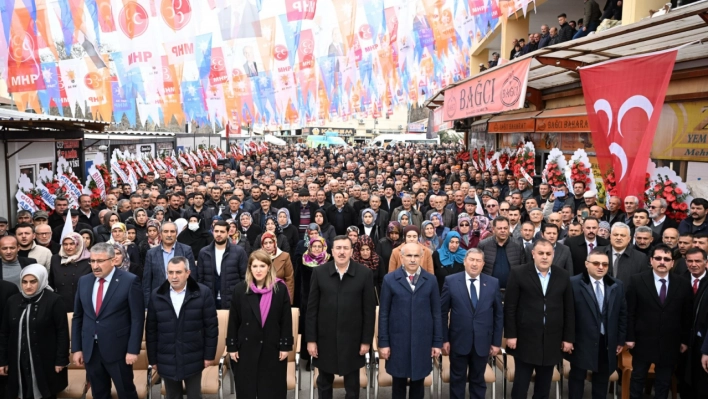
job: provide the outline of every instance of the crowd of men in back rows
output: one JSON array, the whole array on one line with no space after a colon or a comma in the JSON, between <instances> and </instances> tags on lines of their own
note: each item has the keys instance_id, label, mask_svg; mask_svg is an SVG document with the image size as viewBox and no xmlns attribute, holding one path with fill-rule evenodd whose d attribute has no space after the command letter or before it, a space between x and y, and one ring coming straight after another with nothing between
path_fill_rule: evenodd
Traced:
<instances>
[{"instance_id":1,"label":"crowd of men in back rows","mask_svg":"<svg viewBox=\"0 0 708 399\"><path fill-rule=\"evenodd\" d=\"M400 146L384 150L357 148L333 150L289 146L271 149L268 154L240 160L230 158L202 171L178 170L175 177L162 170L141 180L134 192L127 183L110 189L100 207L92 209L90 196L80 196L78 209L69 209L68 199L57 197L52 213L20 211L12 229L6 218L0 218L0 279L14 281L24 266L37 262L47 267L52 281L52 268L65 266L61 259L72 257L63 250L62 231L68 217L87 248L101 241L124 247L122 263L142 280L146 304L152 291L165 282L165 266L173 256L185 256L200 274L206 273L219 308L228 308L228 292L245 274L247 254L260 247L268 231L277 237L273 258L281 251L291 253L294 275L282 278L295 289L290 301L304 309L300 293L310 285L302 276L302 256L316 237L321 237L330 253L335 236L348 236L354 245L354 258L374 271L374 284L378 294L385 275L405 265L404 244L419 243L423 256L413 261L437 278L440 293L448 276L458 272L470 274L477 257L483 262L481 273L494 279L504 300L506 347L518 357L514 397L525 397L524 376L536 369L535 389L543 396L550 388L550 377L563 351L572 362L575 393L587 370L599 375L597 393L607 389L600 383L605 373L613 374L621 348L629 348L633 356L632 397L639 397L650 364L655 366L657 397L666 397L672 375L678 376L683 397L704 397L708 392L708 344L703 342L708 329L708 280L705 273L708 248L708 200L694 198L687 218L679 222L666 217L667 202L660 198L643 205L638 197L610 198L606 207L579 181L570 186L530 182L503 170L478 171L454 156L456 147ZM592 316L578 311L580 298L594 302ZM220 257L204 272L203 253ZM60 280L70 287L82 274ZM376 256L365 255L361 247L369 245ZM65 294L71 310L75 291Z\"/></svg>"}]
</instances>

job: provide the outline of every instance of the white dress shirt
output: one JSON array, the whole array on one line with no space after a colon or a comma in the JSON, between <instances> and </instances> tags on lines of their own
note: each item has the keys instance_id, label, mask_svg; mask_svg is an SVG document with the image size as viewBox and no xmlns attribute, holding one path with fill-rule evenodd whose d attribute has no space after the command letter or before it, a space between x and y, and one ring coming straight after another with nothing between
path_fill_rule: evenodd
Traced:
<instances>
[{"instance_id":1,"label":"white dress shirt","mask_svg":"<svg viewBox=\"0 0 708 399\"><path fill-rule=\"evenodd\" d=\"M103 285L103 292L102 299L104 299L111 281L115 272L115 266L112 271L105 278ZM99 285L99 278L96 278L94 284L92 293L92 297L94 310L96 309L96 301ZM102 308L104 305L102 302Z\"/></svg>"},{"instance_id":2,"label":"white dress shirt","mask_svg":"<svg viewBox=\"0 0 708 399\"><path fill-rule=\"evenodd\" d=\"M662 224L665 221L666 217L667 216L663 216L659 221L654 221L652 218L652 222L654 226L658 226Z\"/></svg>"},{"instance_id":3,"label":"white dress shirt","mask_svg":"<svg viewBox=\"0 0 708 399\"><path fill-rule=\"evenodd\" d=\"M605 292L604 281L601 279L598 280L593 278L594 277L590 277L591 288L592 288L593 293L595 293L597 285L596 282L600 282L599 286L603 296L604 299L605 295Z\"/></svg>"},{"instance_id":4,"label":"white dress shirt","mask_svg":"<svg viewBox=\"0 0 708 399\"><path fill-rule=\"evenodd\" d=\"M472 298L471 297L470 284L473 284L475 288L477 297L479 300L480 286L480 276L476 277L474 282L472 282L473 278L468 274L466 274L466 285L468 292L468 297Z\"/></svg>"},{"instance_id":5,"label":"white dress shirt","mask_svg":"<svg viewBox=\"0 0 708 399\"><path fill-rule=\"evenodd\" d=\"M406 278L412 291L416 290L415 289L415 285L411 280L411 276L413 277L413 281L416 282L418 277L420 273L421 268L419 266L418 268L414 274L410 274L409 272L404 269L406 273Z\"/></svg>"},{"instance_id":6,"label":"white dress shirt","mask_svg":"<svg viewBox=\"0 0 708 399\"><path fill-rule=\"evenodd\" d=\"M693 277L695 276L691 275L691 286L692 288L694 283L697 279L699 285L701 281L701 280L706 277L706 272L705 269L702 275L698 277Z\"/></svg>"},{"instance_id":7,"label":"white dress shirt","mask_svg":"<svg viewBox=\"0 0 708 399\"><path fill-rule=\"evenodd\" d=\"M177 317L179 317L180 313L186 294L186 284L180 292L175 291L171 285L170 288L170 298L172 302Z\"/></svg>"},{"instance_id":8,"label":"white dress shirt","mask_svg":"<svg viewBox=\"0 0 708 399\"><path fill-rule=\"evenodd\" d=\"M588 253L591 251L590 246L591 243L593 245L593 249L597 249L598 248L597 241L596 239L592 241L588 241L586 238L586 246Z\"/></svg>"}]
</instances>

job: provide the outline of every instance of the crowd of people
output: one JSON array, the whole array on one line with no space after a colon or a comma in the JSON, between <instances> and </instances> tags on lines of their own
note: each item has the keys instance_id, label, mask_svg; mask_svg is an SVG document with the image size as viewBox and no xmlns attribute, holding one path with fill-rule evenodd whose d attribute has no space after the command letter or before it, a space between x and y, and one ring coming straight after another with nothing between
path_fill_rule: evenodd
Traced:
<instances>
[{"instance_id":1,"label":"crowd of people","mask_svg":"<svg viewBox=\"0 0 708 399\"><path fill-rule=\"evenodd\" d=\"M131 374L144 334L148 361L164 380L168 398L182 397L182 385L190 398L199 396L202 370L217 359L217 309L229 310L227 342L239 398L285 397L288 352L293 349L292 322L299 322L302 335L301 355L307 369L318 368L317 388L322 398L331 398L334 375L343 375L348 398L358 397L360 369L374 344L393 380L393 398L423 398L423 381L432 369L431 357L450 356L450 397L464 398L467 383L471 397L485 397L484 372L488 358L504 351L516 360L512 398L526 398L534 375L534 397L548 397L554 370L564 358L570 362L569 397L582 398L587 371L593 372L592 398L604 398L622 350L632 353L631 398L641 398L650 365L654 365L656 398L666 398L675 375L683 398L705 398L708 391L708 280L706 274L708 243L708 200L694 198L687 219L678 222L666 217L667 202L659 198L645 204L636 197L610 197L605 208L583 182L556 186L515 177L508 170L479 170L457 157L457 146L396 146L387 148L309 148L293 145L271 148L265 155L223 159L216 168L177 170L175 177L161 170L144 178L133 193L128 183L111 189L98 209L92 208L90 196L80 196L78 209L69 209L68 199L57 196L53 213L20 211L14 224L0 217L0 306L4 311L0 325L0 376L0 393L13 397L51 398L66 387L68 363L85 364L94 398L109 398L113 382L120 398L137 397ZM70 343L65 312L74 312ZM68 217L75 232L61 236ZM292 320L291 307L300 308L300 320Z\"/></svg>"}]
</instances>

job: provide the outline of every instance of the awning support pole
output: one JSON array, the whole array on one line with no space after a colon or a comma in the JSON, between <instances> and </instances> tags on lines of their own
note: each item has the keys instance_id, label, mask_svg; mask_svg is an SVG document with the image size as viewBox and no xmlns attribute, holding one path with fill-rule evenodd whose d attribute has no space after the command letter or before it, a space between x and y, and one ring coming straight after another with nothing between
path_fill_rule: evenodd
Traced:
<instances>
[{"instance_id":1,"label":"awning support pole","mask_svg":"<svg viewBox=\"0 0 708 399\"><path fill-rule=\"evenodd\" d=\"M7 161L15 155L23 150L33 143L34 142L29 142L23 146L19 149L11 154L7 155L6 160ZM7 154L7 140L5 140L5 151Z\"/></svg>"}]
</instances>

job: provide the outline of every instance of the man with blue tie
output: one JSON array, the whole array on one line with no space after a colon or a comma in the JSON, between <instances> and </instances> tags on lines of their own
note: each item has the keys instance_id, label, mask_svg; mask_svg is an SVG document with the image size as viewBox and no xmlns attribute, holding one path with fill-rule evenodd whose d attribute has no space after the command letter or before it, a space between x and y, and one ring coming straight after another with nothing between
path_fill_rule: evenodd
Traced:
<instances>
[{"instance_id":1,"label":"man with blue tie","mask_svg":"<svg viewBox=\"0 0 708 399\"><path fill-rule=\"evenodd\" d=\"M659 244L651 250L650 257L651 270L641 273L632 275L626 296L628 313L628 321L626 345L632 352L632 369L630 388L630 398L638 399L643 397L644 381L651 365L654 364L655 377L654 390L656 399L668 398L673 370L677 366L680 353L684 353L688 348L693 317L692 312L693 293L690 284L680 276L670 272L674 265L672 249L664 244Z\"/></svg>"},{"instance_id":2,"label":"man with blue tie","mask_svg":"<svg viewBox=\"0 0 708 399\"><path fill-rule=\"evenodd\" d=\"M145 316L142 293L139 280L134 274L114 268L112 261L116 255L112 244L100 243L91 248L90 263L93 273L82 277L78 280L72 325L72 341L73 363L79 365L86 364L86 373L92 389L92 396L97 399L111 399L111 382L113 380L119 399L138 399L133 379L132 365L137 361L141 346Z\"/></svg>"},{"instance_id":3,"label":"man with blue tie","mask_svg":"<svg viewBox=\"0 0 708 399\"><path fill-rule=\"evenodd\" d=\"M488 357L494 356L499 352L501 345L503 322L503 312L501 294L497 278L481 273L484 266L484 254L481 250L474 248L468 250L464 259L465 272L457 273L446 277L442 290L441 298L443 337L443 354L450 356L450 398L465 399L465 384L469 381L469 391L471 399L484 399L486 391L484 376Z\"/></svg>"},{"instance_id":4,"label":"man with blue tie","mask_svg":"<svg viewBox=\"0 0 708 399\"><path fill-rule=\"evenodd\" d=\"M588 256L585 273L571 277L571 284L574 295L575 323L575 339L573 351L564 357L570 362L569 383L569 399L583 399L584 385L588 371L592 371L592 399L605 399L608 391L609 377L617 368L617 357L625 343L627 320L627 315L624 286L621 281L610 276L608 272L610 265L608 256L602 249L594 249Z\"/></svg>"}]
</instances>

